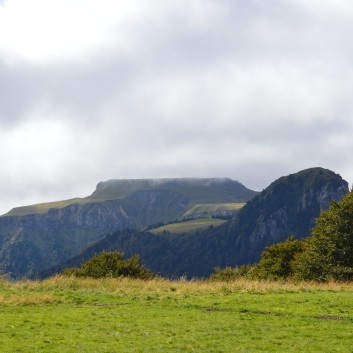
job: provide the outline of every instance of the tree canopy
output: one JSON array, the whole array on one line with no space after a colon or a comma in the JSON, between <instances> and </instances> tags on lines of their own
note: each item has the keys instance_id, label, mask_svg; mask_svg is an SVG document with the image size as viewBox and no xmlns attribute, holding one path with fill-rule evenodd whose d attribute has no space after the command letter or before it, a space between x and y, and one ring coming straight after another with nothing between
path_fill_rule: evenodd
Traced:
<instances>
[{"instance_id":1,"label":"tree canopy","mask_svg":"<svg viewBox=\"0 0 353 353\"><path fill-rule=\"evenodd\" d=\"M312 229L312 236L307 240L309 245L306 251L296 259L296 270L298 278L306 280L353 280L353 190L345 196L341 202L332 202L328 210L321 213L317 220L316 226Z\"/></svg>"},{"instance_id":2,"label":"tree canopy","mask_svg":"<svg viewBox=\"0 0 353 353\"><path fill-rule=\"evenodd\" d=\"M296 257L304 251L306 244L304 241L297 240L291 236L286 241L269 246L262 252L260 261L253 269L252 276L256 278L276 280L281 279L285 279L294 275L294 264Z\"/></svg>"}]
</instances>

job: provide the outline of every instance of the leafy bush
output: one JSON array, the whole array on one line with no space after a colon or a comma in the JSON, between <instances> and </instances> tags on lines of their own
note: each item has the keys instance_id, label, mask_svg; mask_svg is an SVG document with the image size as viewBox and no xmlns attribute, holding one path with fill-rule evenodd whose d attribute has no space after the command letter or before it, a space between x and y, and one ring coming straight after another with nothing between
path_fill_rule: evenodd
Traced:
<instances>
[{"instance_id":1,"label":"leafy bush","mask_svg":"<svg viewBox=\"0 0 353 353\"><path fill-rule=\"evenodd\" d=\"M294 237L289 237L286 241L269 246L262 253L259 263L256 265L252 274L253 278L275 280L286 279L293 276L295 270L294 267L294 261L297 256L305 250L306 246L305 242L294 239Z\"/></svg>"},{"instance_id":2,"label":"leafy bush","mask_svg":"<svg viewBox=\"0 0 353 353\"><path fill-rule=\"evenodd\" d=\"M141 263L139 256L134 256L126 260L125 261L121 252L102 252L82 264L81 268L69 268L64 271L64 275L70 276L99 278L106 277L125 277L145 279L153 278L154 274L148 269L144 267Z\"/></svg>"}]
</instances>

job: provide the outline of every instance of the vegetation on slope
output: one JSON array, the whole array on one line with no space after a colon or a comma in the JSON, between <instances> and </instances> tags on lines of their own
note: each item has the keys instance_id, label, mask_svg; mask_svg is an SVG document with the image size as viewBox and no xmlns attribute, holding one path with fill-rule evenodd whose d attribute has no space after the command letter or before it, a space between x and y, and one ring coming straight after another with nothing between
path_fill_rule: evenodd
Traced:
<instances>
[{"instance_id":1,"label":"vegetation on slope","mask_svg":"<svg viewBox=\"0 0 353 353\"><path fill-rule=\"evenodd\" d=\"M163 236L137 231L127 231L123 229L146 227L160 222L167 223L183 214L188 201L182 195L164 191L141 191L123 200L111 200L83 205L71 205L58 210L51 210L47 214L21 217L0 217L0 269L6 272L12 272L13 279L25 276L33 276L45 269L60 264L62 270L68 260L77 254L83 253L81 260L86 261L90 252L83 251L89 246L118 230L101 245L97 244L95 249L124 252L128 257L138 254L149 269L164 276L173 277L184 275L191 277L208 277L213 271L214 267L236 266L258 262L261 253L266 247L284 240L290 235L300 238L308 236L316 218L331 200L339 200L348 189L347 183L337 174L321 168L314 168L279 179L243 207L232 221L219 226ZM227 179L224 184L215 182L210 186L205 183L197 190L207 190L218 187L225 191L230 183Z\"/></svg>"},{"instance_id":2,"label":"vegetation on slope","mask_svg":"<svg viewBox=\"0 0 353 353\"><path fill-rule=\"evenodd\" d=\"M80 253L90 245L102 239L108 234L118 230L131 229L142 229L154 224L171 222L177 219L195 203L209 203L242 202L246 201L257 193L247 189L239 183L228 179L164 179L160 180L114 180L98 184L96 191L88 198L71 200L31 206L15 209L6 216L0 217L0 270L11 274L12 278L17 279L34 275L40 271L66 261L73 256Z\"/></svg>"},{"instance_id":3,"label":"vegetation on slope","mask_svg":"<svg viewBox=\"0 0 353 353\"><path fill-rule=\"evenodd\" d=\"M315 226L312 231L312 236L307 241L307 245L304 250L295 260L295 273L297 277L306 280L327 280L331 279L338 280L353 280L353 190L344 197L341 202L332 202L330 208L326 211L322 212Z\"/></svg>"},{"instance_id":4,"label":"vegetation on slope","mask_svg":"<svg viewBox=\"0 0 353 353\"><path fill-rule=\"evenodd\" d=\"M277 280L285 280L289 279L300 280L329 281L327 280L346 281L353 281L353 190L345 196L341 202L332 202L328 210L321 213L317 220L316 226L312 230L312 236L300 241L291 237L284 242L281 242L268 247L262 252L260 262L253 266L243 266L232 269L228 267L224 269L218 269L212 278L232 280L237 278L241 275L250 278Z\"/></svg>"},{"instance_id":5,"label":"vegetation on slope","mask_svg":"<svg viewBox=\"0 0 353 353\"><path fill-rule=\"evenodd\" d=\"M33 214L43 214L47 213L51 209L59 209L75 204L84 204L89 202L89 200L82 198L75 198L71 199L37 204L26 206L18 207L14 208L7 213L0 217L23 216Z\"/></svg>"},{"instance_id":6,"label":"vegetation on slope","mask_svg":"<svg viewBox=\"0 0 353 353\"><path fill-rule=\"evenodd\" d=\"M128 197L141 190L148 191L166 191L179 194L188 200L188 208L197 204L212 203L223 203L246 202L258 193L248 189L238 182L228 178L177 178L175 179L133 179L109 180L98 184L96 190L90 197L91 200L98 199L122 199Z\"/></svg>"},{"instance_id":7,"label":"vegetation on slope","mask_svg":"<svg viewBox=\"0 0 353 353\"><path fill-rule=\"evenodd\" d=\"M259 262L261 253L266 247L285 240L292 234L297 238L303 238L310 235L310 231L316 219L327 204L327 200L339 200L348 189L347 183L337 174L320 168L314 168L278 180L245 205L239 212L235 219L220 226L188 232L163 236L146 232L129 231L115 232L71 260L40 275L44 276L60 272L66 267L77 266L81 263L100 251L122 251L128 256L139 254L145 265L154 272L164 276L173 278L185 275L189 277L207 277L213 272L215 267L232 267ZM311 182L307 182L307 177Z\"/></svg>"},{"instance_id":8,"label":"vegetation on slope","mask_svg":"<svg viewBox=\"0 0 353 353\"><path fill-rule=\"evenodd\" d=\"M227 178L219 179L215 178L211 179L207 178L182 178L180 179L124 179L110 180L98 183L95 191L90 196L83 198L75 198L67 200L52 202L14 208L2 216L21 216L33 214L42 214L46 213L51 209L58 209L73 205L83 205L89 203L94 203L115 200L125 200L140 192L163 192L169 194L176 194L180 195L186 204L186 210L198 204L210 203L243 203L255 196L257 192L248 189L238 182Z\"/></svg>"},{"instance_id":9,"label":"vegetation on slope","mask_svg":"<svg viewBox=\"0 0 353 353\"><path fill-rule=\"evenodd\" d=\"M198 229L199 230L210 227L214 227L219 226L227 222L224 220L213 218L198 218L193 220L175 223L169 224L150 230L150 232L154 234L165 233L165 232L178 234L179 233L184 233L194 231Z\"/></svg>"},{"instance_id":10,"label":"vegetation on slope","mask_svg":"<svg viewBox=\"0 0 353 353\"><path fill-rule=\"evenodd\" d=\"M216 214L220 214L228 212L233 214L241 209L245 204L246 203L228 203L218 204L214 203L216 204L199 204L194 206L189 210L183 214L181 218L188 218L195 217L201 214L202 215L206 215L211 216L216 213Z\"/></svg>"}]
</instances>

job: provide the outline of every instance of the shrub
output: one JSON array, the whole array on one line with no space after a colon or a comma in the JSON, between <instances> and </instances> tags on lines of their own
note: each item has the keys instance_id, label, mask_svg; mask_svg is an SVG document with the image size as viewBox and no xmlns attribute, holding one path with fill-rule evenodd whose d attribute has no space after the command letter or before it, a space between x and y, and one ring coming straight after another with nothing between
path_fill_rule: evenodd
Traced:
<instances>
[{"instance_id":1,"label":"shrub","mask_svg":"<svg viewBox=\"0 0 353 353\"><path fill-rule=\"evenodd\" d=\"M294 237L289 237L286 241L269 246L262 253L259 263L256 265L252 274L252 278L275 280L286 279L293 276L295 270L294 266L294 262L297 256L305 250L306 244L305 242L294 239Z\"/></svg>"},{"instance_id":2,"label":"shrub","mask_svg":"<svg viewBox=\"0 0 353 353\"><path fill-rule=\"evenodd\" d=\"M139 256L134 256L126 260L125 261L121 252L102 252L82 264L81 268L69 268L64 271L64 275L70 276L99 278L106 277L125 277L147 279L154 277L154 274L141 263Z\"/></svg>"}]
</instances>

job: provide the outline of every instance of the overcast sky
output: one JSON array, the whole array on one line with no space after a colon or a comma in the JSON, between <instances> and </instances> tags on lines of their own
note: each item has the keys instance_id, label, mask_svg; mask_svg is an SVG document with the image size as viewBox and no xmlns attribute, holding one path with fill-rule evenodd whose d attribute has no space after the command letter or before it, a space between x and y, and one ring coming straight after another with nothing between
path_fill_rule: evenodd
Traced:
<instances>
[{"instance_id":1,"label":"overcast sky","mask_svg":"<svg viewBox=\"0 0 353 353\"><path fill-rule=\"evenodd\" d=\"M90 195L99 181L116 178L204 177L230 177L255 190L262 190L278 177L319 165L337 172L351 184L353 180L353 49L351 38L353 31L353 2L349 0L89 0L0 0L0 214L20 205Z\"/></svg>"}]
</instances>

